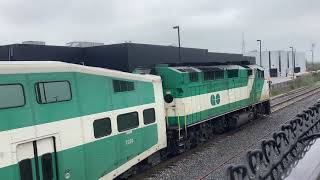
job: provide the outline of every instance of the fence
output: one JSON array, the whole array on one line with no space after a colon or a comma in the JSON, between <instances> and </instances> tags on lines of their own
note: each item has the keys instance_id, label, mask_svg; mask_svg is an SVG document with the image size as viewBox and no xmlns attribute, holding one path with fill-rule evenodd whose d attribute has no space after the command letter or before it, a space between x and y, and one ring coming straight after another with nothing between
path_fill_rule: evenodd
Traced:
<instances>
[{"instance_id":1,"label":"fence","mask_svg":"<svg viewBox=\"0 0 320 180\"><path fill-rule=\"evenodd\" d=\"M308 86L313 84L318 81L320 81L320 73L313 73L308 75L297 77L296 79L283 82L275 84L271 84L270 90L272 95L276 95L280 93L282 93L304 86Z\"/></svg>"},{"instance_id":2,"label":"fence","mask_svg":"<svg viewBox=\"0 0 320 180\"><path fill-rule=\"evenodd\" d=\"M286 81L279 83L275 84L271 84L271 90L281 91L285 91L290 90L294 87L294 80L288 80L290 81Z\"/></svg>"},{"instance_id":3,"label":"fence","mask_svg":"<svg viewBox=\"0 0 320 180\"><path fill-rule=\"evenodd\" d=\"M234 165L227 168L227 176L229 180L240 180L273 179L271 180L280 179L286 177L297 161L303 157L315 140L315 139L320 137L320 102L317 102L316 104L310 107L302 113L297 115L294 119L281 126L279 132L274 133L272 138L261 142L261 148L248 152L245 163L241 165Z\"/></svg>"}]
</instances>

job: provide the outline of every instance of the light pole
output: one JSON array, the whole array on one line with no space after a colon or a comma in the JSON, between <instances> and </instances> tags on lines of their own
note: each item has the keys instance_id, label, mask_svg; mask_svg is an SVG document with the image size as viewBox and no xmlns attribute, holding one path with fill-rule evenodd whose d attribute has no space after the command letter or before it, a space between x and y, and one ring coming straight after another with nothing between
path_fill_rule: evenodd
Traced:
<instances>
[{"instance_id":1,"label":"light pole","mask_svg":"<svg viewBox=\"0 0 320 180\"><path fill-rule=\"evenodd\" d=\"M178 39L179 49L178 47L179 53L179 61L181 64L181 48L180 35L180 27L178 26L174 26L173 29L177 29L178 33Z\"/></svg>"},{"instance_id":2,"label":"light pole","mask_svg":"<svg viewBox=\"0 0 320 180\"><path fill-rule=\"evenodd\" d=\"M262 46L261 48L262 44L261 46L262 41L260 40L256 40L259 42L260 56L260 66L262 66L262 56L261 52Z\"/></svg>"},{"instance_id":3,"label":"light pole","mask_svg":"<svg viewBox=\"0 0 320 180\"><path fill-rule=\"evenodd\" d=\"M293 74L293 78L294 80L295 72L294 73L295 68L294 55L294 51L293 47L290 47L292 51L292 62Z\"/></svg>"}]
</instances>

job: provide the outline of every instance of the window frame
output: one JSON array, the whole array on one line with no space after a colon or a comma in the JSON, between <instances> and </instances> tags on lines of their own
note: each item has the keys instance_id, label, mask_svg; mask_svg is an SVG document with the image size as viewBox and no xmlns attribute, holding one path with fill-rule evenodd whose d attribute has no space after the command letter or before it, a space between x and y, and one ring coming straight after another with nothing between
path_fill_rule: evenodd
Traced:
<instances>
[{"instance_id":1,"label":"window frame","mask_svg":"<svg viewBox=\"0 0 320 180\"><path fill-rule=\"evenodd\" d=\"M0 108L0 110L9 109L23 107L26 105L26 96L23 84L19 83L10 83L8 84L0 84L0 86L5 86L14 85L18 85L22 87L22 89L24 104L23 105L10 107Z\"/></svg>"},{"instance_id":2,"label":"window frame","mask_svg":"<svg viewBox=\"0 0 320 180\"><path fill-rule=\"evenodd\" d=\"M48 104L57 103L71 101L73 99L73 95L70 81L66 80L60 80L58 81L45 81L37 82L34 84L34 88L36 97L36 100L38 104ZM71 99L66 100L53 102L49 102L43 103L39 102L39 98L38 95L39 95L37 91L37 85L41 83L53 83L56 82L67 82L69 84L70 98Z\"/></svg>"},{"instance_id":3,"label":"window frame","mask_svg":"<svg viewBox=\"0 0 320 180\"><path fill-rule=\"evenodd\" d=\"M99 139L110 136L112 133L112 125L111 118L109 117L105 117L103 118L95 119L92 123L93 131L93 135L95 139ZM96 137L95 134L95 126L94 125L96 121L100 121L98 120L106 120L110 122L110 133L106 134L102 136Z\"/></svg>"},{"instance_id":4,"label":"window frame","mask_svg":"<svg viewBox=\"0 0 320 180\"><path fill-rule=\"evenodd\" d=\"M148 125L151 124L156 123L157 118L156 117L156 112L154 107L152 107L150 108L144 109L142 113L143 117L143 123L144 125ZM154 121L150 123L145 123L145 111L147 111L148 110L153 110L154 114Z\"/></svg>"},{"instance_id":5,"label":"window frame","mask_svg":"<svg viewBox=\"0 0 320 180\"><path fill-rule=\"evenodd\" d=\"M123 132L131 130L139 127L140 125L140 120L138 111L131 111L133 112L129 112L117 115L117 119L116 117L117 123L117 130L119 133L123 133ZM138 125L134 127L130 128L122 129L124 130L119 130L119 126L118 119L119 121L119 116L128 114L132 114L130 113L136 113L137 115Z\"/></svg>"}]
</instances>

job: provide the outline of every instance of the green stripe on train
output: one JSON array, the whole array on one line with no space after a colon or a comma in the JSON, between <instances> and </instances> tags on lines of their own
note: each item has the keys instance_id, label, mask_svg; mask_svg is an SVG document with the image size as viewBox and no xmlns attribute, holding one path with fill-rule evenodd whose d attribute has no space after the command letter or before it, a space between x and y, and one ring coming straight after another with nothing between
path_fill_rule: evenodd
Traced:
<instances>
[{"instance_id":1,"label":"green stripe on train","mask_svg":"<svg viewBox=\"0 0 320 180\"><path fill-rule=\"evenodd\" d=\"M132 133L124 133L114 136L76 147L61 151L57 153L59 171L59 179L65 179L65 172L70 172L71 178L69 179L82 180L95 180L109 173L119 167L133 158L149 149L158 142L157 124L153 124L144 128L140 128L132 131ZM0 168L0 179L15 180L20 180L19 171L19 166L16 164L11 166ZM133 143L129 144L127 142L128 139L133 139Z\"/></svg>"},{"instance_id":2,"label":"green stripe on train","mask_svg":"<svg viewBox=\"0 0 320 180\"><path fill-rule=\"evenodd\" d=\"M103 76L93 75L89 74L68 72L69 73L44 73L20 74L0 75L0 84L21 83L24 87L26 98L26 105L23 107L0 110L0 116L2 121L0 121L0 132L2 131L19 128L52 122L72 118L119 109L146 104L153 103L155 102L153 86L152 82L135 81L135 90L128 92L119 92L115 93L113 90L112 79L119 79ZM36 98L34 86L36 82L53 81L60 81L62 80L67 80L71 83L72 93L72 100L63 102L47 104L39 104L36 102Z\"/></svg>"}]
</instances>

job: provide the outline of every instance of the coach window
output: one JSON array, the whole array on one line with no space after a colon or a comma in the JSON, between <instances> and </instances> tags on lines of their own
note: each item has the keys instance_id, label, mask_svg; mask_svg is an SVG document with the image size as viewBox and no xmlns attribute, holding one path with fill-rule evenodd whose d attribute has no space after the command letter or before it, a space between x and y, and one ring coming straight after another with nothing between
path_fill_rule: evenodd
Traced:
<instances>
[{"instance_id":1,"label":"coach window","mask_svg":"<svg viewBox=\"0 0 320 180\"><path fill-rule=\"evenodd\" d=\"M94 135L95 138L99 138L110 135L112 131L111 128L111 122L110 118L102 118L104 119L99 119L94 121L93 123Z\"/></svg>"},{"instance_id":2,"label":"coach window","mask_svg":"<svg viewBox=\"0 0 320 180\"><path fill-rule=\"evenodd\" d=\"M26 159L19 162L20 175L20 179L23 180L33 180L32 169L32 164L31 159Z\"/></svg>"},{"instance_id":3,"label":"coach window","mask_svg":"<svg viewBox=\"0 0 320 180\"><path fill-rule=\"evenodd\" d=\"M117 117L117 118L118 131L120 132L128 130L135 128L139 126L139 122L138 113L136 112L132 112L130 113L122 114Z\"/></svg>"},{"instance_id":4,"label":"coach window","mask_svg":"<svg viewBox=\"0 0 320 180\"><path fill-rule=\"evenodd\" d=\"M20 84L9 84L5 85L0 85L0 109L12 108L16 107L20 107L25 105L25 96L23 86Z\"/></svg>"},{"instance_id":5,"label":"coach window","mask_svg":"<svg viewBox=\"0 0 320 180\"><path fill-rule=\"evenodd\" d=\"M42 82L36 83L35 88L38 103L43 104L60 102L64 101L68 101L72 99L71 87L69 82L67 81L54 81L52 82Z\"/></svg>"},{"instance_id":6,"label":"coach window","mask_svg":"<svg viewBox=\"0 0 320 180\"><path fill-rule=\"evenodd\" d=\"M150 108L152 109L147 109L143 111L144 124L146 124L144 125L150 124L155 122L155 112L154 108Z\"/></svg>"}]
</instances>

